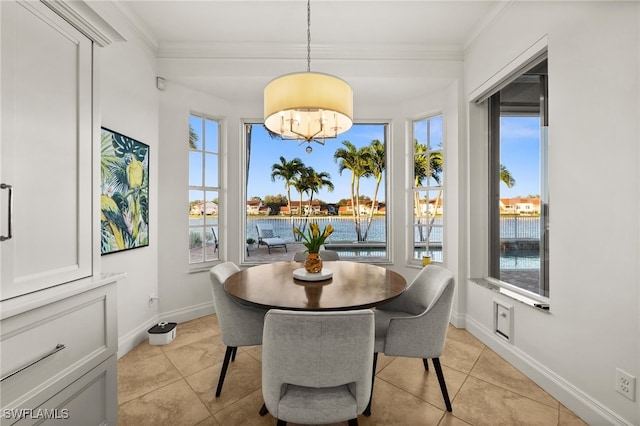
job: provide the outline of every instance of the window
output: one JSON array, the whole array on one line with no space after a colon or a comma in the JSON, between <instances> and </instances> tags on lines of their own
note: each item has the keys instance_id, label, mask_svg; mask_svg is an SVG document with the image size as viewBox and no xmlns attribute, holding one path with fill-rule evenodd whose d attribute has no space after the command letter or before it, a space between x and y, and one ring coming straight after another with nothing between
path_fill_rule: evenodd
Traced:
<instances>
[{"instance_id":1,"label":"window","mask_svg":"<svg viewBox=\"0 0 640 426\"><path fill-rule=\"evenodd\" d=\"M286 140L270 135L261 123L245 123L245 136L247 167L246 174L246 238L257 242L246 247L245 262L267 262L292 259L294 252L305 250L300 237L292 231L294 227L304 231L310 222L318 222L321 229L330 223L335 230L325 242L325 249L336 250L342 259L381 262L389 259L387 246L386 185L386 157L385 152L388 130L387 123L358 123L335 139L308 143L304 141ZM286 241L288 253L276 248L269 253L267 247L259 245L256 224L270 224L275 234Z\"/></svg>"},{"instance_id":2,"label":"window","mask_svg":"<svg viewBox=\"0 0 640 426\"><path fill-rule=\"evenodd\" d=\"M412 248L414 261L421 260L424 255L430 256L433 262L443 262L443 206L444 202L443 169L443 115L437 115L414 121L412 126L413 142L413 163L414 167L413 180L413 244Z\"/></svg>"},{"instance_id":3,"label":"window","mask_svg":"<svg viewBox=\"0 0 640 426\"><path fill-rule=\"evenodd\" d=\"M207 117L192 114L190 117L189 140L190 151L189 156L189 264L196 264L213 261L219 259L219 209L218 198L220 189L219 166L219 144L220 126L218 121Z\"/></svg>"},{"instance_id":4,"label":"window","mask_svg":"<svg viewBox=\"0 0 640 426\"><path fill-rule=\"evenodd\" d=\"M543 297L549 297L549 203L547 170L548 126L547 85L547 60L543 58L490 97L488 101L489 115L489 262L488 269L490 277Z\"/></svg>"}]
</instances>

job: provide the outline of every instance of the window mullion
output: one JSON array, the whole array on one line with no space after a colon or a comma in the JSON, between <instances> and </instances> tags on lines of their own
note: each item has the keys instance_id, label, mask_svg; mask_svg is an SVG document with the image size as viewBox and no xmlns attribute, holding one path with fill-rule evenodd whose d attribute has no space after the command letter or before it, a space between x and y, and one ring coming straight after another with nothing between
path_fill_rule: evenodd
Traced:
<instances>
[{"instance_id":1,"label":"window mullion","mask_svg":"<svg viewBox=\"0 0 640 426\"><path fill-rule=\"evenodd\" d=\"M489 163L488 167L490 171L489 176L489 238L488 275L491 277L500 277L500 178L499 172L500 156L500 91L489 98Z\"/></svg>"}]
</instances>

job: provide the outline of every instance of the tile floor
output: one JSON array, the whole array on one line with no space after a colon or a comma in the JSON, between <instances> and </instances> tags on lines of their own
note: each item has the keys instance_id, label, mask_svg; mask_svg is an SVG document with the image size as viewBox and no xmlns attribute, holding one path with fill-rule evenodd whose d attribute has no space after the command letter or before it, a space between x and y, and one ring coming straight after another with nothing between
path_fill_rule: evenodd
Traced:
<instances>
[{"instance_id":1,"label":"tile floor","mask_svg":"<svg viewBox=\"0 0 640 426\"><path fill-rule=\"evenodd\" d=\"M270 414L260 418L258 412L263 402L261 392L261 347L239 348L235 362L230 364L221 397L215 399L214 394L225 350L221 340L216 316L212 315L177 325L177 338L168 345L152 346L145 341L118 360L119 412L118 426L162 426L275 425L276 421ZM466 331L450 326L444 355L440 358L453 407L453 413L446 412L433 367L425 373L420 359L413 359L379 356L371 417L359 416L360 425L397 425L401 426L428 425L452 426L457 425L586 425L583 421Z\"/></svg>"}]
</instances>

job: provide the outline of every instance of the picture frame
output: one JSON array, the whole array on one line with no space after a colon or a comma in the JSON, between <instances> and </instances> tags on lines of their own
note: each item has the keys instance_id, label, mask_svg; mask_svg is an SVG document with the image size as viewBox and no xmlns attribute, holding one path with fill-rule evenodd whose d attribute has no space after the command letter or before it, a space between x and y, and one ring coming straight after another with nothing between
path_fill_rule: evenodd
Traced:
<instances>
[{"instance_id":1,"label":"picture frame","mask_svg":"<svg viewBox=\"0 0 640 426\"><path fill-rule=\"evenodd\" d=\"M149 159L150 149L149 145L102 126L101 131L101 200L100 204L101 226L101 255L105 255L132 249L149 246Z\"/></svg>"}]
</instances>

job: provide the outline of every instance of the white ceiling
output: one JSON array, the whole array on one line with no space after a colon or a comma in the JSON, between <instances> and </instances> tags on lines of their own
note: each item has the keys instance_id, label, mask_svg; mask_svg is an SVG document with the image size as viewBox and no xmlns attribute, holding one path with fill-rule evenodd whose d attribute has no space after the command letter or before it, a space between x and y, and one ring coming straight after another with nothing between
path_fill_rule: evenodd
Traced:
<instances>
[{"instance_id":1,"label":"white ceiling","mask_svg":"<svg viewBox=\"0 0 640 426\"><path fill-rule=\"evenodd\" d=\"M424 94L449 84L459 68L465 46L509 3L504 1L439 1L417 0L409 1L377 0L311 0L311 70L330 73L343 78L353 86L355 102L397 101ZM263 87L270 80L284 73L305 71L307 66L307 4L305 0L236 0L178 1L163 0L159 1L125 1L118 4L157 53L159 74L170 83L174 82L224 98L252 102L261 99Z\"/></svg>"}]
</instances>

